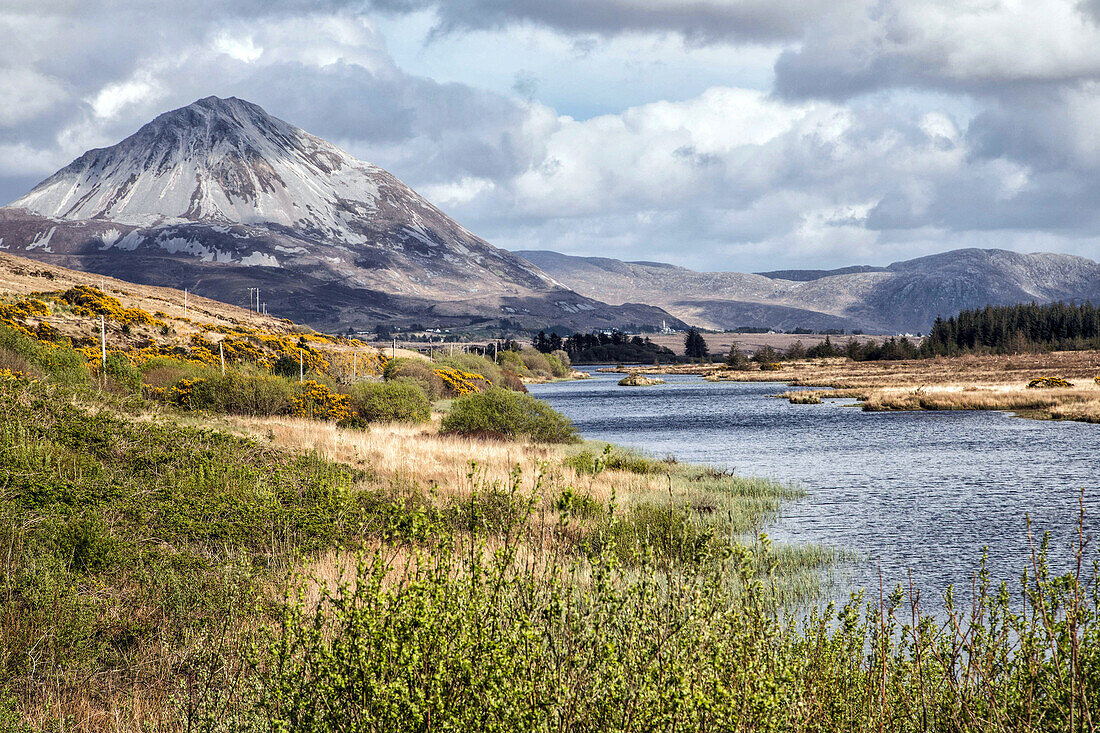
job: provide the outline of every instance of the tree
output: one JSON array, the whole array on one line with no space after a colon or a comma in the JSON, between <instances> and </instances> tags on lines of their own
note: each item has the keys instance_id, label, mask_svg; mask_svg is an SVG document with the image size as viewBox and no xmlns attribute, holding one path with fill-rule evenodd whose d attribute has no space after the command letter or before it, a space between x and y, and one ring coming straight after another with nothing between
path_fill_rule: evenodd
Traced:
<instances>
[{"instance_id":1,"label":"tree","mask_svg":"<svg viewBox=\"0 0 1100 733\"><path fill-rule=\"evenodd\" d=\"M776 349L769 345L765 345L756 350L752 358L752 360L760 364L768 364L775 363L782 360L782 356Z\"/></svg>"},{"instance_id":2,"label":"tree","mask_svg":"<svg viewBox=\"0 0 1100 733\"><path fill-rule=\"evenodd\" d=\"M806 349L801 340L797 340L786 350L785 355L787 359L792 360L804 359L807 353Z\"/></svg>"},{"instance_id":3,"label":"tree","mask_svg":"<svg viewBox=\"0 0 1100 733\"><path fill-rule=\"evenodd\" d=\"M695 327L690 327L685 336L685 354L688 358L697 359L704 359L708 357L708 347L704 337Z\"/></svg>"},{"instance_id":4,"label":"tree","mask_svg":"<svg viewBox=\"0 0 1100 733\"><path fill-rule=\"evenodd\" d=\"M749 361L745 355L740 349L740 344L734 341L730 346L726 359L726 363L727 367L737 370L744 370Z\"/></svg>"},{"instance_id":5,"label":"tree","mask_svg":"<svg viewBox=\"0 0 1100 733\"><path fill-rule=\"evenodd\" d=\"M549 353L553 350L551 346L550 341L544 331L539 331L537 335L532 339L532 344L535 349L543 353Z\"/></svg>"}]
</instances>

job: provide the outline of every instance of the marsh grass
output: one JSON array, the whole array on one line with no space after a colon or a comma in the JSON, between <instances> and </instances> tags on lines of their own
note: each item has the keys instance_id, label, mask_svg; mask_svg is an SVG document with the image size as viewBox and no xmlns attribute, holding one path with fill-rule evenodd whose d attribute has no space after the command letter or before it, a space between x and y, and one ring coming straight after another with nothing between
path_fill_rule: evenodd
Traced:
<instances>
[{"instance_id":1,"label":"marsh grass","mask_svg":"<svg viewBox=\"0 0 1100 733\"><path fill-rule=\"evenodd\" d=\"M622 451L440 434L437 423L368 425L364 430L293 417L174 414L129 398L63 383L7 377L0 387L0 716L1 729L85 731L298 730L958 730L1094 730L1100 679L1097 580L1081 533L1075 574L1051 578L1040 542L1013 601L1007 589L991 588L979 570L973 610L956 609L948 592L946 621L922 615L916 588L856 597L842 609L793 611L822 590L823 570L846 558L825 547L774 545L762 532L784 502L802 496L796 487Z\"/></svg>"},{"instance_id":2,"label":"marsh grass","mask_svg":"<svg viewBox=\"0 0 1100 733\"><path fill-rule=\"evenodd\" d=\"M1013 606L1007 586L993 587L979 565L973 607L958 609L947 589L944 620L922 614L920 591L900 587L796 618L774 602L775 548L737 546L718 562L673 568L647 558L636 568L623 568L611 544L579 562L551 553L526 553L524 519L500 530L496 546L444 534L414 555L397 556L384 549L360 554L353 578L309 595L291 590L278 621L261 632L260 652L245 672L247 692L228 718L206 719L217 727L245 730L561 730L668 731L1094 731L1100 687L1097 583L1081 533L1075 573L1053 578L1046 566L1047 545L1039 543L1017 589L1023 608Z\"/></svg>"}]
</instances>

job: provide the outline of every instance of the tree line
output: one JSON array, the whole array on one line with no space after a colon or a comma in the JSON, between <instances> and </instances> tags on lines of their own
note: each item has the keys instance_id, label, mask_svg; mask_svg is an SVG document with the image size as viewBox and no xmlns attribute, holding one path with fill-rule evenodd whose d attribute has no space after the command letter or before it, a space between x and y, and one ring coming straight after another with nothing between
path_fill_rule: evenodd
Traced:
<instances>
[{"instance_id":1,"label":"tree line","mask_svg":"<svg viewBox=\"0 0 1100 733\"><path fill-rule=\"evenodd\" d=\"M573 363L635 362L648 363L656 360L673 361L677 358L673 351L652 342L648 336L630 336L618 330L608 332L584 333L577 332L563 339L555 333L547 334L541 331L532 339L532 345L538 350L547 353L560 349L565 351Z\"/></svg>"},{"instance_id":2,"label":"tree line","mask_svg":"<svg viewBox=\"0 0 1100 733\"><path fill-rule=\"evenodd\" d=\"M987 306L981 309L966 310L946 319L938 318L922 347L922 355L929 356L969 353L1015 353L1023 351L1100 349L1100 309L1088 302L1078 305L1058 302L1040 305L1034 303L1006 306Z\"/></svg>"}]
</instances>

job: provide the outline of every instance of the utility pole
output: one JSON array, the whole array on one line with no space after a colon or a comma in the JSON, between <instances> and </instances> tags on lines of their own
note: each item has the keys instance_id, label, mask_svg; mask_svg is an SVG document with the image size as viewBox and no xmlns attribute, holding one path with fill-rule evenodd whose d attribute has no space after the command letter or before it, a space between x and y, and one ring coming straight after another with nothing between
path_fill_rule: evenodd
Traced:
<instances>
[{"instance_id":1,"label":"utility pole","mask_svg":"<svg viewBox=\"0 0 1100 733\"><path fill-rule=\"evenodd\" d=\"M393 340L392 345L391 358L395 359L396 357L396 337L394 337Z\"/></svg>"},{"instance_id":2,"label":"utility pole","mask_svg":"<svg viewBox=\"0 0 1100 733\"><path fill-rule=\"evenodd\" d=\"M188 316L188 291L185 287L185 298L184 309L185 311L184 315L186 319Z\"/></svg>"},{"instance_id":3,"label":"utility pole","mask_svg":"<svg viewBox=\"0 0 1100 733\"><path fill-rule=\"evenodd\" d=\"M225 369L224 348L223 341L219 341L219 348L221 367L221 371L223 378L225 375Z\"/></svg>"},{"instance_id":4,"label":"utility pole","mask_svg":"<svg viewBox=\"0 0 1100 733\"><path fill-rule=\"evenodd\" d=\"M304 353L301 349L299 353L300 359L300 383L304 383Z\"/></svg>"},{"instance_id":5,"label":"utility pole","mask_svg":"<svg viewBox=\"0 0 1100 733\"><path fill-rule=\"evenodd\" d=\"M107 352L106 354L105 333L105 323L104 316L101 315L101 359L105 375Z\"/></svg>"}]
</instances>

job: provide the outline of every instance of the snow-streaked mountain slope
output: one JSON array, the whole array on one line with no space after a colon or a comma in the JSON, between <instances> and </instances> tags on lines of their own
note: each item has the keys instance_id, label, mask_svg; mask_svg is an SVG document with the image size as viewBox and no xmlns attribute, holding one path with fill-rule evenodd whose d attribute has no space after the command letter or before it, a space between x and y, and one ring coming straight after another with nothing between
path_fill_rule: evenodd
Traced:
<instances>
[{"instance_id":1,"label":"snow-streaked mountain slope","mask_svg":"<svg viewBox=\"0 0 1100 733\"><path fill-rule=\"evenodd\" d=\"M437 313L454 322L462 318L522 320L532 325L571 324L578 328L655 324L671 316L659 309L611 307L572 292L523 259L495 247L465 229L387 171L362 161L245 101L210 97L160 116L117 145L88 152L0 211L0 249L79 269L86 269L152 284L192 288L211 297L236 302L236 291L261 284L272 297L281 294L285 315L317 325L369 325L380 320L431 322Z\"/></svg>"},{"instance_id":2,"label":"snow-streaked mountain slope","mask_svg":"<svg viewBox=\"0 0 1100 733\"><path fill-rule=\"evenodd\" d=\"M399 183L377 166L359 161L338 148L264 112L260 107L240 99L210 97L161 115L118 145L89 151L11 204L45 216L68 219L106 219L139 226L196 221L231 224L269 223L308 229L353 241L363 241L353 226L354 218L378 212L381 187Z\"/></svg>"}]
</instances>

